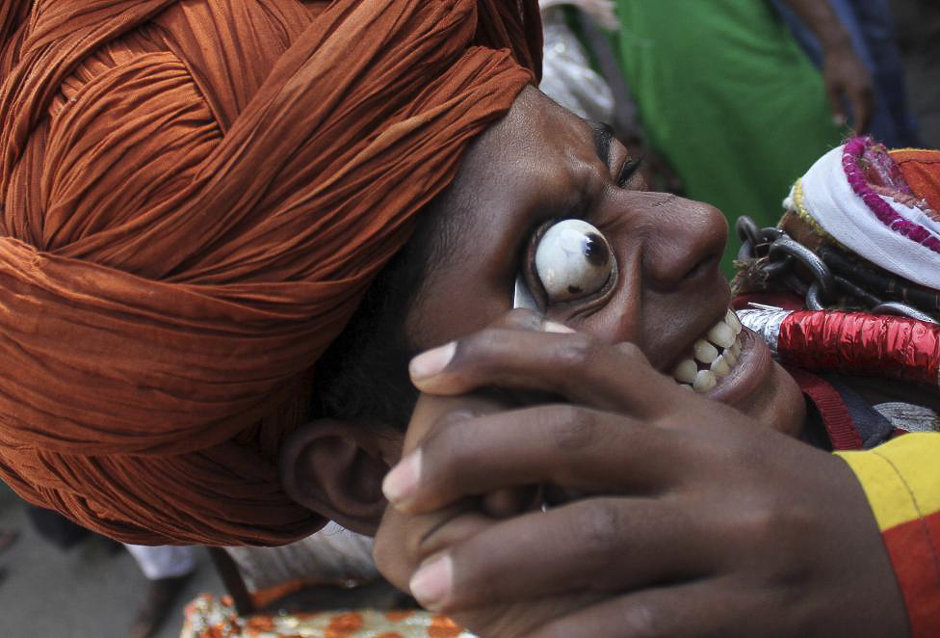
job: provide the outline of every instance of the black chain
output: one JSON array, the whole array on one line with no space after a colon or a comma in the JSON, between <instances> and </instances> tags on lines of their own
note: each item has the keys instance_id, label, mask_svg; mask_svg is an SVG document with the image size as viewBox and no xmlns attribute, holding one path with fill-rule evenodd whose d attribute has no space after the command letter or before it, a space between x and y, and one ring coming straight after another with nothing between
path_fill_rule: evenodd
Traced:
<instances>
[{"instance_id":1,"label":"black chain","mask_svg":"<svg viewBox=\"0 0 940 638\"><path fill-rule=\"evenodd\" d=\"M794 240L782 230L774 227L759 228L751 217L743 216L737 220L736 231L743 244L738 254L738 261L762 260L759 266L767 282L777 281L804 299L806 307L812 310L821 310L833 304L841 297L849 297L874 314L898 315L930 323L939 323L928 313L940 311L940 296L913 288L902 280L864 269L830 246L821 248L818 255ZM871 292L871 288L885 291L887 295L900 297L909 303L884 298Z\"/></svg>"}]
</instances>

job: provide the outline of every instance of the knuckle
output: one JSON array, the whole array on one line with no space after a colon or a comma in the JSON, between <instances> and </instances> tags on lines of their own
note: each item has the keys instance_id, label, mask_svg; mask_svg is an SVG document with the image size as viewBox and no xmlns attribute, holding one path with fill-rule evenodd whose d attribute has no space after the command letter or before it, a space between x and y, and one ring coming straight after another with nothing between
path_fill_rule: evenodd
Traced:
<instances>
[{"instance_id":1,"label":"knuckle","mask_svg":"<svg viewBox=\"0 0 940 638\"><path fill-rule=\"evenodd\" d=\"M543 320L543 316L539 313L530 309L518 308L512 310L499 320L490 325L493 327L503 327L534 331L539 330Z\"/></svg>"},{"instance_id":2,"label":"knuckle","mask_svg":"<svg viewBox=\"0 0 940 638\"><path fill-rule=\"evenodd\" d=\"M385 537L379 535L376 539L373 551L377 570L390 582L400 588L406 586L410 571L407 564L416 564L415 560L406 560L401 553L401 546L389 540Z\"/></svg>"},{"instance_id":3,"label":"knuckle","mask_svg":"<svg viewBox=\"0 0 940 638\"><path fill-rule=\"evenodd\" d=\"M590 410L571 405L558 405L553 410L553 421L551 430L553 434L555 445L560 449L566 451L574 451L583 449L590 446L595 442L597 422L596 414Z\"/></svg>"},{"instance_id":4,"label":"knuckle","mask_svg":"<svg viewBox=\"0 0 940 638\"><path fill-rule=\"evenodd\" d=\"M468 433L473 429L465 426L466 418L462 418L460 413L451 413L443 416L441 421L422 443L422 483L446 485L449 479L449 473L456 468L460 468L465 463L471 462L475 438ZM435 462L438 458L445 462L439 463Z\"/></svg>"},{"instance_id":5,"label":"knuckle","mask_svg":"<svg viewBox=\"0 0 940 638\"><path fill-rule=\"evenodd\" d=\"M479 415L472 410L464 406L460 406L455 408L447 410L438 416L433 422L432 432L440 433L454 429L459 430L462 425L467 421Z\"/></svg>"},{"instance_id":6,"label":"knuckle","mask_svg":"<svg viewBox=\"0 0 940 638\"><path fill-rule=\"evenodd\" d=\"M481 359L485 359L500 342L500 338L504 331L503 329L490 326L458 342L458 351L460 358L466 362L472 362Z\"/></svg>"},{"instance_id":7,"label":"knuckle","mask_svg":"<svg viewBox=\"0 0 940 638\"><path fill-rule=\"evenodd\" d=\"M609 564L611 552L622 553L625 540L624 527L620 510L610 499L598 499L592 505L586 517L582 540L585 551L585 556L591 563L600 565Z\"/></svg>"},{"instance_id":8,"label":"knuckle","mask_svg":"<svg viewBox=\"0 0 940 638\"><path fill-rule=\"evenodd\" d=\"M494 373L506 367L506 356L514 351L520 330L501 327L495 327L491 326L459 341L456 354L454 360L472 376L486 376Z\"/></svg>"},{"instance_id":9,"label":"knuckle","mask_svg":"<svg viewBox=\"0 0 940 638\"><path fill-rule=\"evenodd\" d=\"M632 342L619 342L613 347L616 352L622 356L632 359L639 359L646 360L646 357L638 345Z\"/></svg>"},{"instance_id":10,"label":"knuckle","mask_svg":"<svg viewBox=\"0 0 940 638\"><path fill-rule=\"evenodd\" d=\"M627 630L627 634L633 637L642 638L664 638L673 634L667 626L659 607L650 601L638 601L623 612L622 626Z\"/></svg>"},{"instance_id":11,"label":"knuckle","mask_svg":"<svg viewBox=\"0 0 940 638\"><path fill-rule=\"evenodd\" d=\"M584 333L574 333L554 346L554 358L561 367L568 369L582 369L589 366L591 361L595 359L599 349L599 343L596 338Z\"/></svg>"}]
</instances>

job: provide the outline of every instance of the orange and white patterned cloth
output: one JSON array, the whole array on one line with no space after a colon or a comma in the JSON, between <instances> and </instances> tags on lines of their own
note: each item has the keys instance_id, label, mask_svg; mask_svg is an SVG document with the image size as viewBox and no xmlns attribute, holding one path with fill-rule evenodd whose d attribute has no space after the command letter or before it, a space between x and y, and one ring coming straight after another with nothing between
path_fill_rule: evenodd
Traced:
<instances>
[{"instance_id":1,"label":"orange and white patterned cloth","mask_svg":"<svg viewBox=\"0 0 940 638\"><path fill-rule=\"evenodd\" d=\"M255 615L244 618L238 615L228 595L218 598L204 593L188 604L185 610L185 619L180 638L474 638L473 634L465 631L447 617L418 610L382 611L366 609L293 614Z\"/></svg>"}]
</instances>

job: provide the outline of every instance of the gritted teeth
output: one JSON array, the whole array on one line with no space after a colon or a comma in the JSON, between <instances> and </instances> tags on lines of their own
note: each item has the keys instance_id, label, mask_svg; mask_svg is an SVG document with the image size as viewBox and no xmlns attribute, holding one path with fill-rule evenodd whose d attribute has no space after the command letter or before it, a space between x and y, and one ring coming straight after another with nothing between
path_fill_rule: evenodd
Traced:
<instances>
[{"instance_id":1,"label":"gritted teeth","mask_svg":"<svg viewBox=\"0 0 940 638\"><path fill-rule=\"evenodd\" d=\"M720 379L730 374L732 368L737 362L741 352L741 342L739 336L744 328L733 311L729 309L724 318L709 329L704 337L697 340L693 346L691 356L680 361L672 374L678 383L699 393L707 393L719 383Z\"/></svg>"},{"instance_id":2,"label":"gritted teeth","mask_svg":"<svg viewBox=\"0 0 940 638\"><path fill-rule=\"evenodd\" d=\"M702 370L697 373L692 389L699 393L705 393L714 388L717 384L717 377L709 370Z\"/></svg>"},{"instance_id":3,"label":"gritted teeth","mask_svg":"<svg viewBox=\"0 0 940 638\"><path fill-rule=\"evenodd\" d=\"M681 383L689 384L693 383L698 372L698 367L694 360L686 359L679 363L674 373L675 379Z\"/></svg>"},{"instance_id":4,"label":"gritted teeth","mask_svg":"<svg viewBox=\"0 0 940 638\"><path fill-rule=\"evenodd\" d=\"M743 327L736 315L733 311L729 309L726 314L725 318L725 322L731 327L734 334L736 336L740 334L743 328Z\"/></svg>"},{"instance_id":5,"label":"gritted teeth","mask_svg":"<svg viewBox=\"0 0 940 638\"><path fill-rule=\"evenodd\" d=\"M694 343L694 347L695 359L704 364L711 364L719 355L717 348L709 342L702 339L700 339Z\"/></svg>"},{"instance_id":6,"label":"gritted teeth","mask_svg":"<svg viewBox=\"0 0 940 638\"><path fill-rule=\"evenodd\" d=\"M723 355L721 355L713 361L710 369L716 376L721 377L727 376L730 372L730 367Z\"/></svg>"},{"instance_id":7,"label":"gritted teeth","mask_svg":"<svg viewBox=\"0 0 940 638\"><path fill-rule=\"evenodd\" d=\"M719 321L707 334L707 340L719 347L726 348L731 347L734 342L736 336L733 332L732 327L723 321Z\"/></svg>"}]
</instances>

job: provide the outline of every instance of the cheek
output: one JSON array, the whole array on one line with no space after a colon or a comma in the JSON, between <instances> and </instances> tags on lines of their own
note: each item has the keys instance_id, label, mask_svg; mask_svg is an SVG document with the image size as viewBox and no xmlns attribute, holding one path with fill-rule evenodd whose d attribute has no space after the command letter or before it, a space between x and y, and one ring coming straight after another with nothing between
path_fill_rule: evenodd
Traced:
<instances>
[{"instance_id":1,"label":"cheek","mask_svg":"<svg viewBox=\"0 0 940 638\"><path fill-rule=\"evenodd\" d=\"M649 357L643 323L649 318L643 317L643 310L646 306L642 299L642 288L636 274L639 270L631 264L632 256L618 255L617 284L608 296L593 305L580 306L576 304L550 307L546 315L551 319L567 325L574 329L592 334L602 342L609 343L631 342L637 344Z\"/></svg>"}]
</instances>

